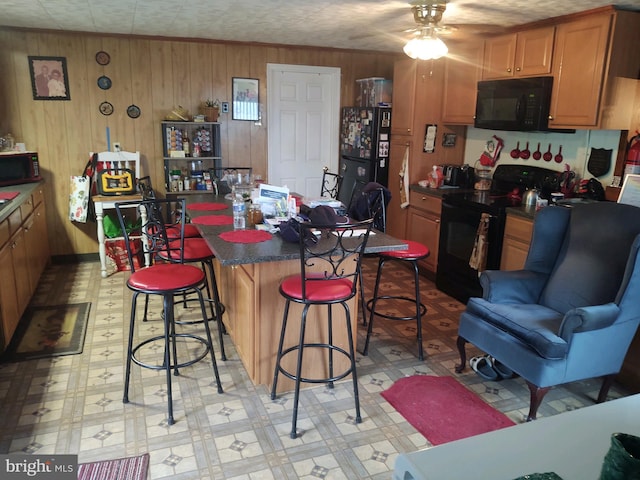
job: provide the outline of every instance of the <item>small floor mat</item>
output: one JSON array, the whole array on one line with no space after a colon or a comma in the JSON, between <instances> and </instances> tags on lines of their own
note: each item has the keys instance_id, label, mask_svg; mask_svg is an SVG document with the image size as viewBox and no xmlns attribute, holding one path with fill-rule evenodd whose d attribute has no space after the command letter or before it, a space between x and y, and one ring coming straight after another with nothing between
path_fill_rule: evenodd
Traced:
<instances>
[{"instance_id":1,"label":"small floor mat","mask_svg":"<svg viewBox=\"0 0 640 480\"><path fill-rule=\"evenodd\" d=\"M30 308L24 314L5 355L9 361L18 361L56 356L79 354L83 351L87 325L91 303L74 304L51 306L41 306Z\"/></svg>"}]
</instances>

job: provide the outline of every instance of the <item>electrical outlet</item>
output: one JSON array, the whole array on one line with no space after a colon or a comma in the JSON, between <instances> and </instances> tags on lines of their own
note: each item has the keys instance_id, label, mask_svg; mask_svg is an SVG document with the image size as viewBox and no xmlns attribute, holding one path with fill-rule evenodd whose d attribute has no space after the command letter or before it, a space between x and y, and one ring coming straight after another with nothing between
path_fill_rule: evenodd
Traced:
<instances>
[{"instance_id":1,"label":"electrical outlet","mask_svg":"<svg viewBox=\"0 0 640 480\"><path fill-rule=\"evenodd\" d=\"M228 113L229 111L229 102L222 102L222 113Z\"/></svg>"},{"instance_id":2,"label":"electrical outlet","mask_svg":"<svg viewBox=\"0 0 640 480\"><path fill-rule=\"evenodd\" d=\"M114 142L113 144L113 148L114 152L120 152L121 150L121 144L118 142Z\"/></svg>"}]
</instances>

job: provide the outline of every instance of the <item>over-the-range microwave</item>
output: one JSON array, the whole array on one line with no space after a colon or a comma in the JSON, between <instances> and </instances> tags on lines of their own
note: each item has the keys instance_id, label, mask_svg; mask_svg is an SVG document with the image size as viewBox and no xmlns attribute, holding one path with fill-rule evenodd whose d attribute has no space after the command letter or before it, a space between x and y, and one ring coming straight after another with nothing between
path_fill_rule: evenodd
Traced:
<instances>
[{"instance_id":1,"label":"over-the-range microwave","mask_svg":"<svg viewBox=\"0 0 640 480\"><path fill-rule=\"evenodd\" d=\"M38 156L37 152L0 152L0 186L6 186L40 181L41 179L39 168Z\"/></svg>"},{"instance_id":2,"label":"over-the-range microwave","mask_svg":"<svg viewBox=\"0 0 640 480\"><path fill-rule=\"evenodd\" d=\"M548 123L553 77L534 77L532 78L512 79L485 81L478 82L477 97L474 127L479 128L497 130L522 131L544 131L549 130Z\"/></svg>"}]
</instances>

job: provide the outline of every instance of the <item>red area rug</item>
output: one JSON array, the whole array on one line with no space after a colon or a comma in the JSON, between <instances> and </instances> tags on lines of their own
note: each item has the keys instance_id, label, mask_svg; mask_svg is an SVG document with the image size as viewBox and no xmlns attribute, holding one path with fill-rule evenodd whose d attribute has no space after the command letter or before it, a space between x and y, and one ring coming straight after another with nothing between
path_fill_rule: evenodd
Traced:
<instances>
[{"instance_id":1,"label":"red area rug","mask_svg":"<svg viewBox=\"0 0 640 480\"><path fill-rule=\"evenodd\" d=\"M149 454L147 453L139 456L123 458L119 459L80 464L78 467L78 480L145 480L148 478Z\"/></svg>"},{"instance_id":2,"label":"red area rug","mask_svg":"<svg viewBox=\"0 0 640 480\"><path fill-rule=\"evenodd\" d=\"M496 410L452 377L442 377L419 375L399 379L388 389L381 394L397 411L433 445L437 445L514 425L514 422L502 413Z\"/></svg>"}]
</instances>

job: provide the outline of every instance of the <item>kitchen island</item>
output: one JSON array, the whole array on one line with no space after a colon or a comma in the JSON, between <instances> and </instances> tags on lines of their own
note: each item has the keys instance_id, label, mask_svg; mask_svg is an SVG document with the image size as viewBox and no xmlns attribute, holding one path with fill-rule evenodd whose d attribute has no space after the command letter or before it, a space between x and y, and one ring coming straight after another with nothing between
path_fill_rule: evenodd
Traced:
<instances>
[{"instance_id":1,"label":"kitchen island","mask_svg":"<svg viewBox=\"0 0 640 480\"><path fill-rule=\"evenodd\" d=\"M299 245L281 240L280 234L274 234L271 239L257 243L230 243L219 237L220 233L234 229L231 225L219 226L198 224L198 229L216 256L214 266L221 298L226 310L223 316L223 322L252 381L257 385L271 385L273 377L276 354L285 302L279 291L280 282L284 277L300 272ZM374 231L369 238L366 253L407 249L406 243L381 232ZM310 309L306 333L307 337L325 341L327 309L318 307ZM303 375L317 378L328 375L320 353L310 350L305 356L305 364L311 366ZM298 342L299 331L294 327L302 309L298 304L292 304L289 315L290 321L284 345L291 345ZM333 319L335 323L334 342L347 349L346 334L339 326L344 319L343 309L338 306L333 309ZM228 209L213 211L187 210L192 219L205 215L232 215L231 202L219 197L209 196L209 201L228 204ZM358 314L357 297L348 302L354 335L357 330ZM278 391L290 391L294 383L282 376L278 383ZM336 371L346 367L346 359L335 358ZM283 365L289 369L293 365Z\"/></svg>"}]
</instances>

